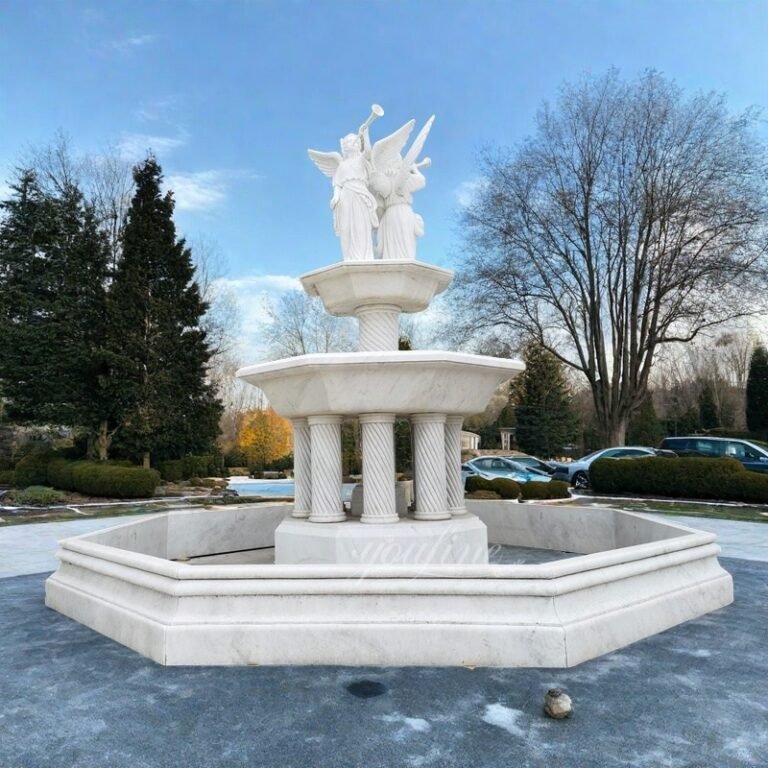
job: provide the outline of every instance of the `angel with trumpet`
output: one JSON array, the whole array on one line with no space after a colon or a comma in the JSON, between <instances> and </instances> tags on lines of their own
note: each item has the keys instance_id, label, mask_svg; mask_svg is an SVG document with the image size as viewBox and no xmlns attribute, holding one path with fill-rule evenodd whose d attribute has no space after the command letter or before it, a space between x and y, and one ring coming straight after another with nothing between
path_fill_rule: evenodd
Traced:
<instances>
[{"instance_id":1,"label":"angel with trumpet","mask_svg":"<svg viewBox=\"0 0 768 768\"><path fill-rule=\"evenodd\" d=\"M392 134L371 145L368 130L373 121L385 113L380 106L374 103L370 116L355 134L349 134L341 140L342 153L309 150L309 156L320 170L332 180L334 190L331 205L334 215L334 229L340 240L343 260L370 260L374 258L373 229L378 228L376 255L382 259L416 259L416 238L424 233L423 219L412 211L413 193L425 187L426 181L419 169L430 165L430 158L417 162L435 117L429 119L404 157L400 155L416 123L411 120Z\"/></svg>"},{"instance_id":2,"label":"angel with trumpet","mask_svg":"<svg viewBox=\"0 0 768 768\"><path fill-rule=\"evenodd\" d=\"M332 179L333 193L330 205L333 212L334 230L340 241L343 261L370 260L374 259L372 232L378 226L377 203L368 187L369 163L371 148L368 131L370 124L384 112L378 105L373 105L371 114L355 135L351 133L341 139L341 152L321 152L309 149L308 153L313 162L324 174Z\"/></svg>"}]
</instances>

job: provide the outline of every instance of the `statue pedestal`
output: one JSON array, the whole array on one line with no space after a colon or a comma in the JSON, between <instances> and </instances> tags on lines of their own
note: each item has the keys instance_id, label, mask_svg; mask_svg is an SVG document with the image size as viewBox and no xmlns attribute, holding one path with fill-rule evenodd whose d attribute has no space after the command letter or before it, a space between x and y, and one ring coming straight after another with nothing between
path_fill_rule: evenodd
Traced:
<instances>
[{"instance_id":1,"label":"statue pedestal","mask_svg":"<svg viewBox=\"0 0 768 768\"><path fill-rule=\"evenodd\" d=\"M322 524L288 518L279 525L275 533L275 564L280 565L319 564L380 565L427 565L488 564L488 543L486 526L474 515L468 514L445 521L418 521L408 518L389 524L364 524L354 520Z\"/></svg>"}]
</instances>

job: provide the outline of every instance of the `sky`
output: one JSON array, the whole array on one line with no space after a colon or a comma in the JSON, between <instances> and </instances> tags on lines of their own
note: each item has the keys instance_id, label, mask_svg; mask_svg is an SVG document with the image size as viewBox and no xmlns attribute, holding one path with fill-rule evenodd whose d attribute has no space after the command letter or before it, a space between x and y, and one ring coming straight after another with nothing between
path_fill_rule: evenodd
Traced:
<instances>
[{"instance_id":1,"label":"sky","mask_svg":"<svg viewBox=\"0 0 768 768\"><path fill-rule=\"evenodd\" d=\"M153 150L176 197L176 226L192 243L204 241L219 254L221 282L237 295L243 322L242 355L256 355L263 298L297 286L296 276L340 260L329 209L330 183L307 158L306 149L336 150L340 136L358 129L375 101L386 111L370 130L374 142L414 117L419 127L433 113L437 117L423 154L431 157L427 188L415 196L414 209L424 217L427 230L418 247L418 259L449 268L460 260L459 213L479 176L477 153L486 146L515 146L534 130L536 112L545 100L554 101L563 82L616 67L628 79L648 68L656 68L687 91L724 92L733 111L768 106L768 0L581 0L422 0L418 1L286 0L3 0L0 9L0 185L9 181L24 154L64 133L78 153L97 153L112 144L131 162Z\"/></svg>"}]
</instances>

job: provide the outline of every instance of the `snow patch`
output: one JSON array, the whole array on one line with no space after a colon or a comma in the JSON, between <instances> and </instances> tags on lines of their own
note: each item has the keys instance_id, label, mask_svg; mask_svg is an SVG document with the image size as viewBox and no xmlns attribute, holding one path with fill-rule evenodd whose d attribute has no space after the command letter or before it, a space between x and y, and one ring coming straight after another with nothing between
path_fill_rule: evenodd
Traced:
<instances>
[{"instance_id":1,"label":"snow patch","mask_svg":"<svg viewBox=\"0 0 768 768\"><path fill-rule=\"evenodd\" d=\"M519 718L524 715L523 711L510 708L499 703L487 705L482 720L487 723L503 729L512 735L522 738L525 738L525 731L518 723Z\"/></svg>"}]
</instances>

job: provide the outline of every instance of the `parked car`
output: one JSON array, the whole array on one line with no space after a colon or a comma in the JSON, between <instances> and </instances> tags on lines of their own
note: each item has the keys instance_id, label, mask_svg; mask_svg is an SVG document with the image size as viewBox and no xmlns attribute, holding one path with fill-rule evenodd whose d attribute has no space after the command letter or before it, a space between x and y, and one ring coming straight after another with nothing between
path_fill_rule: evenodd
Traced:
<instances>
[{"instance_id":1,"label":"parked car","mask_svg":"<svg viewBox=\"0 0 768 768\"><path fill-rule=\"evenodd\" d=\"M681 457L704 457L711 458L732 457L738 459L749 471L768 472L768 445L757 441L723 437L691 436L665 438L660 445L660 449L671 450Z\"/></svg>"},{"instance_id":2,"label":"parked car","mask_svg":"<svg viewBox=\"0 0 768 768\"><path fill-rule=\"evenodd\" d=\"M478 475L487 479L491 479L499 477L508 478L520 483L533 482L549 482L552 478L544 472L524 466L504 457L491 456L473 458L462 465L462 474L464 481L468 476Z\"/></svg>"},{"instance_id":3,"label":"parked car","mask_svg":"<svg viewBox=\"0 0 768 768\"><path fill-rule=\"evenodd\" d=\"M567 480L575 489L585 489L590 486L589 473L589 467L596 460L606 458L617 459L646 457L656 455L654 448L631 446L624 446L598 450L570 463L553 463L556 469L554 479L560 479Z\"/></svg>"},{"instance_id":4,"label":"parked car","mask_svg":"<svg viewBox=\"0 0 768 768\"><path fill-rule=\"evenodd\" d=\"M533 456L525 455L510 455L502 457L521 465L544 472L549 475L552 475L556 472L552 462L546 462Z\"/></svg>"}]
</instances>

